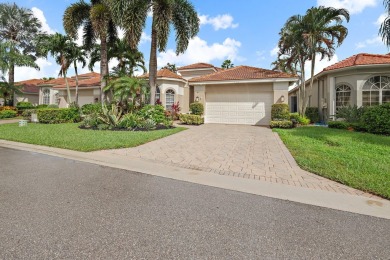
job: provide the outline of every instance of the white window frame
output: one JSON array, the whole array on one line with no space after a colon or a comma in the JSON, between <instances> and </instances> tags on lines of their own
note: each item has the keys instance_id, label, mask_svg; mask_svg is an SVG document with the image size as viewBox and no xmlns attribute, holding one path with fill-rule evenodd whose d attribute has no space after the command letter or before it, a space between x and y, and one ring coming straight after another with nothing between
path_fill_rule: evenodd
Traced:
<instances>
[{"instance_id":1,"label":"white window frame","mask_svg":"<svg viewBox=\"0 0 390 260\"><path fill-rule=\"evenodd\" d=\"M373 103L372 96L372 92L378 92L379 96L379 104L383 104L383 91L390 91L390 77L388 76L373 76L367 80L363 86L362 91L362 95L364 98L364 92L369 92L369 96L370 98L368 106L372 106L374 102ZM373 105L377 105L376 103ZM364 99L363 102L364 104Z\"/></svg>"},{"instance_id":2,"label":"white window frame","mask_svg":"<svg viewBox=\"0 0 390 260\"><path fill-rule=\"evenodd\" d=\"M172 108L172 106L175 102L175 91L172 89L168 89L167 91L166 89L165 95L166 99L165 97L165 104L166 110L171 110Z\"/></svg>"},{"instance_id":3,"label":"white window frame","mask_svg":"<svg viewBox=\"0 0 390 260\"><path fill-rule=\"evenodd\" d=\"M42 104L47 105L51 104L50 103L50 95L51 97L50 90L48 89L44 89L42 92Z\"/></svg>"},{"instance_id":4,"label":"white window frame","mask_svg":"<svg viewBox=\"0 0 390 260\"><path fill-rule=\"evenodd\" d=\"M349 85L345 84L340 84L336 86L336 111L341 108L346 106L351 105L351 101L352 89ZM343 94L339 97L338 98L338 94ZM348 101L345 100L346 97L348 97ZM342 103L342 105L338 105L338 103ZM344 94L349 93L349 96ZM339 101L339 99L340 98L343 100Z\"/></svg>"}]
</instances>

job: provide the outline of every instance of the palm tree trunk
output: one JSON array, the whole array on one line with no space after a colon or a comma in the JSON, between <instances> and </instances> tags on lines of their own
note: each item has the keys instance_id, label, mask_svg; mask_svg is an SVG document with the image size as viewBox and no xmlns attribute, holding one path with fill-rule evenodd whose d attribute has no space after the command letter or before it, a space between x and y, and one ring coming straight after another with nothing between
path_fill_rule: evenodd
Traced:
<instances>
[{"instance_id":1,"label":"palm tree trunk","mask_svg":"<svg viewBox=\"0 0 390 260\"><path fill-rule=\"evenodd\" d=\"M301 78L301 85L299 89L299 113L302 117L304 115L305 111L304 105L306 97L306 93L305 71L305 63L303 58L300 59Z\"/></svg>"},{"instance_id":2,"label":"palm tree trunk","mask_svg":"<svg viewBox=\"0 0 390 260\"><path fill-rule=\"evenodd\" d=\"M101 63L100 68L101 76L101 103L104 104L105 99L105 95L103 90L106 86L107 84L108 66L107 46L107 42L106 37L101 37Z\"/></svg>"},{"instance_id":3,"label":"palm tree trunk","mask_svg":"<svg viewBox=\"0 0 390 260\"><path fill-rule=\"evenodd\" d=\"M314 76L315 66L315 53L314 53L311 58L312 58L311 69L311 73L310 86L308 96L309 97L311 96L314 82L314 78L315 74ZM306 102L305 100L305 105L303 109L303 113L305 113L307 106L308 106L309 98L307 98Z\"/></svg>"},{"instance_id":4,"label":"palm tree trunk","mask_svg":"<svg viewBox=\"0 0 390 260\"><path fill-rule=\"evenodd\" d=\"M72 104L71 103L71 98L70 89L67 78L67 74L65 70L63 74L67 90L68 101L68 105Z\"/></svg>"},{"instance_id":5,"label":"palm tree trunk","mask_svg":"<svg viewBox=\"0 0 390 260\"><path fill-rule=\"evenodd\" d=\"M75 75L76 84L75 91L75 104L78 105L78 89L79 85L78 80L78 70L76 61L74 61Z\"/></svg>"},{"instance_id":6,"label":"palm tree trunk","mask_svg":"<svg viewBox=\"0 0 390 260\"><path fill-rule=\"evenodd\" d=\"M149 75L150 95L150 103L151 105L155 105L156 82L157 80L157 32L155 28L155 19L154 17L152 26L151 43L150 61L149 66Z\"/></svg>"},{"instance_id":7,"label":"palm tree trunk","mask_svg":"<svg viewBox=\"0 0 390 260\"><path fill-rule=\"evenodd\" d=\"M9 67L8 74L8 83L11 88L14 86L15 66L12 62ZM12 90L10 90L10 94L9 96L13 97L14 97L14 91ZM8 95L5 95L4 98L4 105L6 102L6 97L7 99ZM16 105L14 104L14 100L11 101L13 102L9 105Z\"/></svg>"}]
</instances>

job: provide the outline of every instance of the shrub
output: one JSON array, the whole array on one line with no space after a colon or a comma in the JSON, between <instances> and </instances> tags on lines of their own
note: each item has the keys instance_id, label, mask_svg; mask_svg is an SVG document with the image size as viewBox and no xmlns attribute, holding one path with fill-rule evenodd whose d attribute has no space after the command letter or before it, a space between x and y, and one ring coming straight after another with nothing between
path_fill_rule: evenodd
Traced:
<instances>
[{"instance_id":1,"label":"shrub","mask_svg":"<svg viewBox=\"0 0 390 260\"><path fill-rule=\"evenodd\" d=\"M0 109L0 111L9 110L17 111L17 108L12 106L1 106Z\"/></svg>"},{"instance_id":2,"label":"shrub","mask_svg":"<svg viewBox=\"0 0 390 260\"><path fill-rule=\"evenodd\" d=\"M17 112L13 110L2 110L4 111L0 111L0 119L11 118L13 118L17 116Z\"/></svg>"},{"instance_id":3,"label":"shrub","mask_svg":"<svg viewBox=\"0 0 390 260\"><path fill-rule=\"evenodd\" d=\"M179 118L179 114L181 109L180 107L179 100L176 104L172 104L171 109L171 115L173 120L177 120Z\"/></svg>"},{"instance_id":4,"label":"shrub","mask_svg":"<svg viewBox=\"0 0 390 260\"><path fill-rule=\"evenodd\" d=\"M196 102L190 104L190 108L191 114L196 115L202 116L204 112L204 107L202 103Z\"/></svg>"},{"instance_id":5,"label":"shrub","mask_svg":"<svg viewBox=\"0 0 390 260\"><path fill-rule=\"evenodd\" d=\"M27 109L23 111L22 115L23 119L27 120L31 120L31 114L37 113L37 110L35 109Z\"/></svg>"},{"instance_id":6,"label":"shrub","mask_svg":"<svg viewBox=\"0 0 390 260\"><path fill-rule=\"evenodd\" d=\"M300 113L290 113L290 118L291 120L295 120L296 122L297 123L301 125L308 125L310 123L310 119L306 118L308 117L304 117L300 115L298 114Z\"/></svg>"},{"instance_id":7,"label":"shrub","mask_svg":"<svg viewBox=\"0 0 390 260\"><path fill-rule=\"evenodd\" d=\"M86 115L80 125L81 126L87 128L93 128L98 127L99 124L101 124L100 120L99 120L97 115L96 114L92 114L90 115Z\"/></svg>"},{"instance_id":8,"label":"shrub","mask_svg":"<svg viewBox=\"0 0 390 260\"><path fill-rule=\"evenodd\" d=\"M283 120L279 121L271 121L270 123L270 127L273 128L286 128L284 129L292 128L293 126L293 125L292 121L286 120Z\"/></svg>"},{"instance_id":9,"label":"shrub","mask_svg":"<svg viewBox=\"0 0 390 260\"><path fill-rule=\"evenodd\" d=\"M137 114L145 120L150 119L151 119L157 124L163 123L166 118L164 108L162 105L146 105L140 111L139 110Z\"/></svg>"},{"instance_id":10,"label":"shrub","mask_svg":"<svg viewBox=\"0 0 390 260\"><path fill-rule=\"evenodd\" d=\"M154 120L150 119L145 119L147 120L144 120L140 123L138 127L148 131L153 130L155 129L157 124L156 123Z\"/></svg>"},{"instance_id":11,"label":"shrub","mask_svg":"<svg viewBox=\"0 0 390 260\"><path fill-rule=\"evenodd\" d=\"M272 107L271 114L272 120L288 120L290 119L290 115L289 108L288 104L273 104Z\"/></svg>"},{"instance_id":12,"label":"shrub","mask_svg":"<svg viewBox=\"0 0 390 260\"><path fill-rule=\"evenodd\" d=\"M60 107L56 104L50 104L46 107L48 108L52 108L51 109L55 108L59 108Z\"/></svg>"},{"instance_id":13,"label":"shrub","mask_svg":"<svg viewBox=\"0 0 390 260\"><path fill-rule=\"evenodd\" d=\"M338 110L336 113L336 118L345 120L347 122L351 123L360 122L361 119L363 114L364 114L365 108L363 107L359 107L359 109L356 105L354 106L348 106L340 108Z\"/></svg>"},{"instance_id":14,"label":"shrub","mask_svg":"<svg viewBox=\"0 0 390 260\"><path fill-rule=\"evenodd\" d=\"M191 125L200 125L204 123L204 119L200 116L199 115L185 114L181 114L179 117L181 122L184 124Z\"/></svg>"},{"instance_id":15,"label":"shrub","mask_svg":"<svg viewBox=\"0 0 390 260\"><path fill-rule=\"evenodd\" d=\"M118 127L118 126L121 121L123 116L123 109L117 106L111 106L111 109L107 108L107 106L105 105L103 105L102 110L103 111L98 117L100 121L104 124L108 125L110 128L114 128Z\"/></svg>"},{"instance_id":16,"label":"shrub","mask_svg":"<svg viewBox=\"0 0 390 260\"><path fill-rule=\"evenodd\" d=\"M390 103L386 103L384 104L367 108L366 109L361 118L362 126L365 129L370 133L379 134L390 135Z\"/></svg>"},{"instance_id":17,"label":"shrub","mask_svg":"<svg viewBox=\"0 0 390 260\"><path fill-rule=\"evenodd\" d=\"M97 114L102 113L102 105L99 103L95 103L93 104L86 104L81 107L81 111L83 115Z\"/></svg>"},{"instance_id":18,"label":"shrub","mask_svg":"<svg viewBox=\"0 0 390 260\"><path fill-rule=\"evenodd\" d=\"M143 120L141 117L136 114L130 113L128 114L126 114L119 123L118 126L119 128L128 129L133 129L137 127L140 127L141 123Z\"/></svg>"},{"instance_id":19,"label":"shrub","mask_svg":"<svg viewBox=\"0 0 390 260\"><path fill-rule=\"evenodd\" d=\"M76 109L68 108L64 108L62 109L45 109L37 110L38 119L40 123L47 124L69 123L79 122L80 120L80 115L78 110Z\"/></svg>"},{"instance_id":20,"label":"shrub","mask_svg":"<svg viewBox=\"0 0 390 260\"><path fill-rule=\"evenodd\" d=\"M330 128L343 129L347 129L351 126L350 123L343 121L329 121L328 123L328 127Z\"/></svg>"},{"instance_id":21,"label":"shrub","mask_svg":"<svg viewBox=\"0 0 390 260\"><path fill-rule=\"evenodd\" d=\"M306 109L305 116L309 119L311 123L315 123L320 122L320 117L319 112L317 107L307 107Z\"/></svg>"},{"instance_id":22,"label":"shrub","mask_svg":"<svg viewBox=\"0 0 390 260\"><path fill-rule=\"evenodd\" d=\"M29 102L18 102L16 107L18 107L16 108L20 111L26 110L24 109L29 109L33 108L33 105Z\"/></svg>"},{"instance_id":23,"label":"shrub","mask_svg":"<svg viewBox=\"0 0 390 260\"><path fill-rule=\"evenodd\" d=\"M34 108L37 109L41 109L48 108L48 105L46 104L42 104L38 105Z\"/></svg>"}]
</instances>

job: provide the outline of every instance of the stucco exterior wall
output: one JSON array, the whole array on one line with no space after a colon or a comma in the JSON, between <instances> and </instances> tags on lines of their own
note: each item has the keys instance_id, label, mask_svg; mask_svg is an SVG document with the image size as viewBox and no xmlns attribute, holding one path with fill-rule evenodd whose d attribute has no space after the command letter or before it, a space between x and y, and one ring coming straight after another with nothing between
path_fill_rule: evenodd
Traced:
<instances>
[{"instance_id":1,"label":"stucco exterior wall","mask_svg":"<svg viewBox=\"0 0 390 260\"><path fill-rule=\"evenodd\" d=\"M19 95L15 95L15 105L19 102L29 102L33 105L38 105L39 103L39 94L21 94Z\"/></svg>"},{"instance_id":2,"label":"stucco exterior wall","mask_svg":"<svg viewBox=\"0 0 390 260\"><path fill-rule=\"evenodd\" d=\"M99 102L100 94L100 90L98 89L79 89L79 98L78 102L79 106L84 106L82 105L96 103L96 98L97 98ZM60 99L59 108L64 108L68 107L67 92L66 90L61 90L59 93ZM71 101L74 102L75 100L75 90L71 88Z\"/></svg>"},{"instance_id":3,"label":"stucco exterior wall","mask_svg":"<svg viewBox=\"0 0 390 260\"><path fill-rule=\"evenodd\" d=\"M174 101L175 103L179 102L180 108L182 113L188 113L189 109L189 87L185 82L176 80L168 80L158 79L157 82L158 87L159 85L160 93L160 100L163 106L166 107L166 94L167 90L173 90L175 94Z\"/></svg>"}]
</instances>

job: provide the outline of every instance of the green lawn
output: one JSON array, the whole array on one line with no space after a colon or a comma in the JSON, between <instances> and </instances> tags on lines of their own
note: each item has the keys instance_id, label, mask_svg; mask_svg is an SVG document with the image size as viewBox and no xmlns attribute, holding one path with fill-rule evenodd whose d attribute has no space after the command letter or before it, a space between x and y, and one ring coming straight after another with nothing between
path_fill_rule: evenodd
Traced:
<instances>
[{"instance_id":1,"label":"green lawn","mask_svg":"<svg viewBox=\"0 0 390 260\"><path fill-rule=\"evenodd\" d=\"M83 130L78 128L78 124L55 124L51 125L39 124L33 124L29 123L27 127L19 127L18 124L8 124L0 125L0 139L47 146L74 150L87 152L106 149L125 148L138 146L145 143L171 135L180 132L186 128L178 128L145 132L119 131L105 131Z\"/></svg>"},{"instance_id":2,"label":"green lawn","mask_svg":"<svg viewBox=\"0 0 390 260\"><path fill-rule=\"evenodd\" d=\"M301 168L352 187L375 194L390 199L390 137L386 136L382 136L321 127L301 127L289 130L275 129L294 157Z\"/></svg>"}]
</instances>

